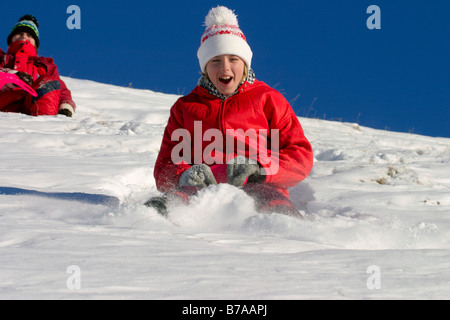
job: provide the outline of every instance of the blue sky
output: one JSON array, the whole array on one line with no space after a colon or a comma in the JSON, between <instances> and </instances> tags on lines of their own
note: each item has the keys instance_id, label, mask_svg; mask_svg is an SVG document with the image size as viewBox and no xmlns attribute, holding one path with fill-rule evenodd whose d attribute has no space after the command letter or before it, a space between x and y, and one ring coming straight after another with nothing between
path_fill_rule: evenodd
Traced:
<instances>
[{"instance_id":1,"label":"blue sky","mask_svg":"<svg viewBox=\"0 0 450 320\"><path fill-rule=\"evenodd\" d=\"M258 79L276 88L285 95L298 115L355 123L373 128L443 137L450 137L449 121L450 93L450 46L448 14L450 10L450 0L367 0L225 1L140 1L136 0L120 1L35 1L23 0L0 14L0 47L6 52L6 39L12 27L20 16L27 13L34 14L40 22L41 44L38 55L53 57L62 75L117 85L177 94L187 94L195 87L200 73L196 54L204 28L203 21L210 8L220 4L235 10L241 27L254 53L252 65ZM381 29L369 30L365 24L370 15L365 12L370 5L377 5L381 10ZM66 23L71 14L66 12L69 5L77 5L81 10L81 29L68 29Z\"/></svg>"}]
</instances>

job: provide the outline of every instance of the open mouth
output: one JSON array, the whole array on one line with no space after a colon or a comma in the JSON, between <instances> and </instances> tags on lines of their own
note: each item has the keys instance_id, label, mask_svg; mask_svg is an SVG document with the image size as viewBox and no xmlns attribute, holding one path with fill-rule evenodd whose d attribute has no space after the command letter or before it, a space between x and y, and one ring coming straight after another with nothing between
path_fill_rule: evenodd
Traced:
<instances>
[{"instance_id":1,"label":"open mouth","mask_svg":"<svg viewBox=\"0 0 450 320\"><path fill-rule=\"evenodd\" d=\"M233 78L229 76L225 76L223 77L219 77L219 81L223 84L229 84L232 80Z\"/></svg>"}]
</instances>

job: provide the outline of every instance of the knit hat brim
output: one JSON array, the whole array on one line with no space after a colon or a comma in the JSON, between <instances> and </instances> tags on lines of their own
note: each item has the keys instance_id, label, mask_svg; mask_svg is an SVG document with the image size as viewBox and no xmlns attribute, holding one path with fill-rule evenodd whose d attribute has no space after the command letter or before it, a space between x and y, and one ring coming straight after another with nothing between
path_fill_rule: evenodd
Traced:
<instances>
[{"instance_id":1,"label":"knit hat brim","mask_svg":"<svg viewBox=\"0 0 450 320\"><path fill-rule=\"evenodd\" d=\"M251 64L253 54L250 47L247 42L243 39L234 35L223 34L221 35L212 37L204 41L198 50L197 55L202 72L205 72L207 63L213 58L217 56L226 54L229 55L235 55L241 58L245 63L250 70Z\"/></svg>"},{"instance_id":2,"label":"knit hat brim","mask_svg":"<svg viewBox=\"0 0 450 320\"><path fill-rule=\"evenodd\" d=\"M32 21L24 20L20 20L12 29L12 30L7 39L7 42L8 46L11 45L13 36L22 32L26 32L30 34L33 38L35 40L36 48L39 48L40 42L39 37L39 33L38 28L34 22Z\"/></svg>"}]
</instances>

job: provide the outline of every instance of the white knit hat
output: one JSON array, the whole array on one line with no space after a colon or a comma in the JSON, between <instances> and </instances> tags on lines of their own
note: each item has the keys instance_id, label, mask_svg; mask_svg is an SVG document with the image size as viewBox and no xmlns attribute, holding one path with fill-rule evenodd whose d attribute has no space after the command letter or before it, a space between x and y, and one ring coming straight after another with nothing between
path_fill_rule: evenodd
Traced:
<instances>
[{"instance_id":1,"label":"white knit hat","mask_svg":"<svg viewBox=\"0 0 450 320\"><path fill-rule=\"evenodd\" d=\"M246 64L249 70L251 66L252 52L243 33L239 27L237 17L234 12L227 8L222 6L219 6L211 9L205 19L205 23L206 29L201 39L201 44L197 54L202 72L205 72L206 66L210 59L216 56L226 54L239 56Z\"/></svg>"}]
</instances>

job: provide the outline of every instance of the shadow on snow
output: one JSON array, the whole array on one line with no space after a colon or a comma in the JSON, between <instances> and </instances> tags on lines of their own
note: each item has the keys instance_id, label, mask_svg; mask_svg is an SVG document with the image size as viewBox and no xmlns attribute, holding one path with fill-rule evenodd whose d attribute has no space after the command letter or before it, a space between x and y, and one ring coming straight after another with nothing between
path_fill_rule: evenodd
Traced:
<instances>
[{"instance_id":1,"label":"shadow on snow","mask_svg":"<svg viewBox=\"0 0 450 320\"><path fill-rule=\"evenodd\" d=\"M99 194L95 194L79 193L78 192L72 193L50 192L43 192L18 188L8 187L0 187L0 195L27 195L45 197L55 199L73 201L77 201L90 204L102 205L110 207L119 207L120 201L117 197Z\"/></svg>"}]
</instances>

